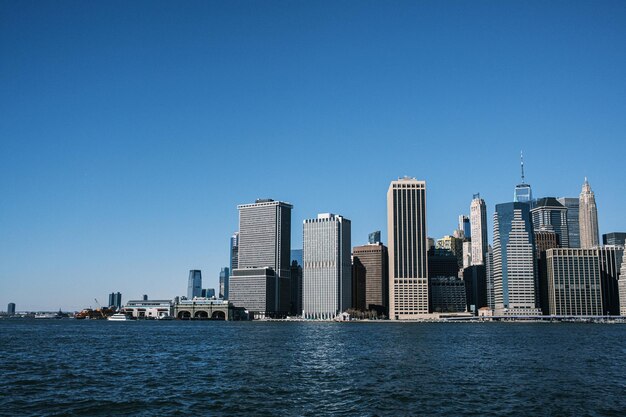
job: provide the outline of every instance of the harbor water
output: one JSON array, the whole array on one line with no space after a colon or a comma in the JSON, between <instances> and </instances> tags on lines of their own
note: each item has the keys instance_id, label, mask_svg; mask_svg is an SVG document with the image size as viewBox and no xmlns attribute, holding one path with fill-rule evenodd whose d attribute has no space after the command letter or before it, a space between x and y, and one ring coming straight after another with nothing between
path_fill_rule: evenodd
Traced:
<instances>
[{"instance_id":1,"label":"harbor water","mask_svg":"<svg viewBox=\"0 0 626 417\"><path fill-rule=\"evenodd\" d=\"M112 322L104 321L0 319L0 415L32 416L49 415L144 415L242 415L355 415L362 416L434 415L457 416L464 415L577 415L620 416L626 415L626 325L565 323L452 323L203 322L157 321Z\"/></svg>"}]
</instances>

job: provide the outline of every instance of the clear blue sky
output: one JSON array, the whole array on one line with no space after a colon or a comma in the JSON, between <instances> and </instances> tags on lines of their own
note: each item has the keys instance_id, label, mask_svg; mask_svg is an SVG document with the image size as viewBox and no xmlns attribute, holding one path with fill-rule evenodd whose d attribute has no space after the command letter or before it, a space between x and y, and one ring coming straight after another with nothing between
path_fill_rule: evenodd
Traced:
<instances>
[{"instance_id":1,"label":"clear blue sky","mask_svg":"<svg viewBox=\"0 0 626 417\"><path fill-rule=\"evenodd\" d=\"M293 203L293 248L301 248L301 221L322 212L340 213L353 221L353 245L365 243L369 231L381 229L386 240L386 191L390 181L404 174L427 180L429 236L438 237L453 232L459 214L468 212L472 194L479 191L488 204L490 222L495 204L510 201L519 176L519 151L524 150L528 179L536 196L578 196L585 175L596 193L601 233L626 230L626 167L626 2L622 1L375 1L168 1L1 1L0 11L0 311L11 301L22 309L77 309L105 301L109 291L122 291L124 301L147 293L152 298L168 298L185 293L188 269L202 269L205 287L216 287L220 267L228 264L228 238L238 227L237 205L263 196Z\"/></svg>"}]
</instances>

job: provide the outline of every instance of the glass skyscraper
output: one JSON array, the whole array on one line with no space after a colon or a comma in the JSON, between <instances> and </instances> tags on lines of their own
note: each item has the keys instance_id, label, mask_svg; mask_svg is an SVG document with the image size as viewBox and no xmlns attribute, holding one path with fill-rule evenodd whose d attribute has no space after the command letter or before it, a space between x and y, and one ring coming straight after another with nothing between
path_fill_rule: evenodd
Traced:
<instances>
[{"instance_id":1,"label":"glass skyscraper","mask_svg":"<svg viewBox=\"0 0 626 417\"><path fill-rule=\"evenodd\" d=\"M580 240L579 217L579 198L560 197L556 200L566 207L567 211L566 215L567 219L568 231L568 240L570 248L580 248Z\"/></svg>"},{"instance_id":2,"label":"glass skyscraper","mask_svg":"<svg viewBox=\"0 0 626 417\"><path fill-rule=\"evenodd\" d=\"M567 208L562 205L556 198L550 197L545 197L537 200L531 213L534 230L542 230L553 231L557 234L559 246L565 248L569 247L569 238L567 218Z\"/></svg>"},{"instance_id":3,"label":"glass skyscraper","mask_svg":"<svg viewBox=\"0 0 626 417\"><path fill-rule=\"evenodd\" d=\"M195 297L202 297L202 279L200 270L190 270L189 274L187 296L188 299L192 299Z\"/></svg>"},{"instance_id":4,"label":"glass skyscraper","mask_svg":"<svg viewBox=\"0 0 626 417\"><path fill-rule=\"evenodd\" d=\"M496 314L512 314L533 315L540 314L537 305L536 291L537 285L535 268L533 228L530 213L530 205L526 203L513 202L496 205L496 211L493 216L494 228L493 262L494 266L494 299Z\"/></svg>"}]
</instances>

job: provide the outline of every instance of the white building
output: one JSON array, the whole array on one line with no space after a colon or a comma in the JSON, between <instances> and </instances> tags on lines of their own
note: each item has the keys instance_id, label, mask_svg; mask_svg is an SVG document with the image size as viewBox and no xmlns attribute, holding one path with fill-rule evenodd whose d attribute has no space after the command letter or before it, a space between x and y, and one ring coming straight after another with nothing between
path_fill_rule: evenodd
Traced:
<instances>
[{"instance_id":1,"label":"white building","mask_svg":"<svg viewBox=\"0 0 626 417\"><path fill-rule=\"evenodd\" d=\"M316 219L308 219L304 221L303 228L303 317L311 319L333 319L339 314L351 307L352 289L351 240L351 221L341 216L329 213L327 214L319 214Z\"/></svg>"},{"instance_id":2,"label":"white building","mask_svg":"<svg viewBox=\"0 0 626 417\"><path fill-rule=\"evenodd\" d=\"M475 194L470 206L470 219L471 235L472 239L471 244L471 265L481 265L485 264L485 255L487 251L488 240L487 231L487 213L485 201L480 196L480 194Z\"/></svg>"},{"instance_id":3,"label":"white building","mask_svg":"<svg viewBox=\"0 0 626 417\"><path fill-rule=\"evenodd\" d=\"M419 181L414 178L405 177L390 183L387 195L389 272L389 316L391 320L416 319L429 314L428 271L426 213L426 181Z\"/></svg>"},{"instance_id":4,"label":"white building","mask_svg":"<svg viewBox=\"0 0 626 417\"><path fill-rule=\"evenodd\" d=\"M599 246L599 232L598 225L597 208L594 194L586 178L585 179L579 199L579 217L580 239L580 248L593 248Z\"/></svg>"},{"instance_id":5,"label":"white building","mask_svg":"<svg viewBox=\"0 0 626 417\"><path fill-rule=\"evenodd\" d=\"M131 316L135 318L145 318L158 319L163 317L172 316L172 302L169 300L129 300L123 309L126 313L130 313Z\"/></svg>"},{"instance_id":6,"label":"white building","mask_svg":"<svg viewBox=\"0 0 626 417\"><path fill-rule=\"evenodd\" d=\"M624 253L621 266L620 276L618 282L618 287L620 306L620 316L626 316L626 250L624 250Z\"/></svg>"}]
</instances>

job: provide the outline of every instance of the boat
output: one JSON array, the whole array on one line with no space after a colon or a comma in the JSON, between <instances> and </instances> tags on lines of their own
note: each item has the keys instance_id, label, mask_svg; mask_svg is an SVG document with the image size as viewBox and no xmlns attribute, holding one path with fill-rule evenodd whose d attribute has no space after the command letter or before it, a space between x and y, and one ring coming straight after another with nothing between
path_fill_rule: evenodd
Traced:
<instances>
[{"instance_id":1,"label":"boat","mask_svg":"<svg viewBox=\"0 0 626 417\"><path fill-rule=\"evenodd\" d=\"M112 321L131 321L131 318L126 315L123 313L116 313L111 316L107 317L107 320Z\"/></svg>"}]
</instances>

